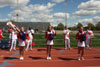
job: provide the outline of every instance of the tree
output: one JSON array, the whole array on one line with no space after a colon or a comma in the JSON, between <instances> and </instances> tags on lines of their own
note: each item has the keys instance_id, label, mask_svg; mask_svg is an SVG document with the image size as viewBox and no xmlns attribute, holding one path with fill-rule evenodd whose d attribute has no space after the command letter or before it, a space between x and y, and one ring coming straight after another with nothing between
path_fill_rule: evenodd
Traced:
<instances>
[{"instance_id":1,"label":"tree","mask_svg":"<svg viewBox=\"0 0 100 67\"><path fill-rule=\"evenodd\" d=\"M87 29L88 28L90 27L92 29L96 28L95 27L92 23L88 23Z\"/></svg>"},{"instance_id":2,"label":"tree","mask_svg":"<svg viewBox=\"0 0 100 67\"><path fill-rule=\"evenodd\" d=\"M81 23L78 23L77 26L78 29L83 26Z\"/></svg>"},{"instance_id":3,"label":"tree","mask_svg":"<svg viewBox=\"0 0 100 67\"><path fill-rule=\"evenodd\" d=\"M99 30L100 30L100 23L99 21L96 25L96 29Z\"/></svg>"},{"instance_id":4,"label":"tree","mask_svg":"<svg viewBox=\"0 0 100 67\"><path fill-rule=\"evenodd\" d=\"M60 30L64 30L64 24L60 23L57 25L57 29Z\"/></svg>"}]
</instances>

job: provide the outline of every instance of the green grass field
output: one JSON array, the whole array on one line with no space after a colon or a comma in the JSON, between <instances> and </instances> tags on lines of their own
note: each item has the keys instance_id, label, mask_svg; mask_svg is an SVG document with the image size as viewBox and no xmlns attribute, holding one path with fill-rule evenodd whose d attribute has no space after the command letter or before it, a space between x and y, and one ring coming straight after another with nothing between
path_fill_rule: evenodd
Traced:
<instances>
[{"instance_id":1,"label":"green grass field","mask_svg":"<svg viewBox=\"0 0 100 67\"><path fill-rule=\"evenodd\" d=\"M37 44L33 47L36 47L41 48L39 47L43 48L41 47L46 47L46 45L45 34L35 34L34 37L34 42ZM57 34L55 37L54 42L54 46L52 47L64 47L64 39L62 38L64 38L63 34ZM92 40L92 45L90 46L95 47L100 47L100 35L95 35L95 36ZM75 34L71 34L70 36L71 44L72 47L77 47L77 40L75 40ZM3 40L9 40L8 35L9 34L4 34L4 36Z\"/></svg>"}]
</instances>

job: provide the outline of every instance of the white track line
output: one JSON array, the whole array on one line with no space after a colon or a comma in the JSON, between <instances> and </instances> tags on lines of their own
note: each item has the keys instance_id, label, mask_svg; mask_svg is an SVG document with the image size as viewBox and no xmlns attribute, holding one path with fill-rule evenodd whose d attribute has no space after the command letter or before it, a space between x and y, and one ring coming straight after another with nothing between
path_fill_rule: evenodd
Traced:
<instances>
[{"instance_id":1,"label":"white track line","mask_svg":"<svg viewBox=\"0 0 100 67\"><path fill-rule=\"evenodd\" d=\"M51 55L54 56L77 56L77 54L75 55L69 55L65 54L67 55L57 54L55 55ZM32 54L27 54L29 55L26 54L25 56L46 56L46 53L45 55L41 55L37 54L38 55ZM99 55L100 57L100 54L90 54L88 55L83 55L86 56L92 56Z\"/></svg>"},{"instance_id":2,"label":"white track line","mask_svg":"<svg viewBox=\"0 0 100 67\"><path fill-rule=\"evenodd\" d=\"M63 61L63 62L76 61L80 62L82 61L75 60L58 60L60 59L56 60L32 60L34 59L30 60L28 60L26 61L25 59L22 61L18 60L20 61L17 60L17 61L14 60L13 62L12 60L8 62L12 63L21 62L48 62L46 61L51 62L62 62ZM87 60L82 60L85 61L100 61L100 59L85 59ZM2 61L0 61L0 62L4 62Z\"/></svg>"},{"instance_id":3,"label":"white track line","mask_svg":"<svg viewBox=\"0 0 100 67\"><path fill-rule=\"evenodd\" d=\"M70 57L74 56L77 56L77 54L75 55L63 55L60 54L56 55L51 55L54 56L58 57L61 56L65 56L67 57L72 56ZM27 56L34 56L32 57L37 56L38 58L38 56L42 57L40 56L44 56L45 58L46 54L44 55L40 55L30 54L28 55L24 55ZM100 58L100 54L92 54L88 55L85 55L83 56L87 57L90 56L88 57L93 56L99 56ZM1 56L3 55L0 56L1 57L7 56L5 55ZM18 54L17 56L19 56Z\"/></svg>"},{"instance_id":4,"label":"white track line","mask_svg":"<svg viewBox=\"0 0 100 67\"><path fill-rule=\"evenodd\" d=\"M100 66L83 66L86 67L100 67Z\"/></svg>"}]
</instances>

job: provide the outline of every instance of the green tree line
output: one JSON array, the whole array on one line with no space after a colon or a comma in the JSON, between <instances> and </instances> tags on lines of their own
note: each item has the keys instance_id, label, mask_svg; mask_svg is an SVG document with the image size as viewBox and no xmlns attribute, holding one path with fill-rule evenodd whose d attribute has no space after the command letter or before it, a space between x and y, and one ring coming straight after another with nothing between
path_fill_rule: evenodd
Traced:
<instances>
[{"instance_id":1,"label":"green tree line","mask_svg":"<svg viewBox=\"0 0 100 67\"><path fill-rule=\"evenodd\" d=\"M88 23L87 26L84 27L85 30L89 28L90 26L92 30L100 30L100 22L99 22L95 25L91 23ZM56 30L64 30L64 24L63 23L59 23L56 27L53 28ZM74 30L80 29L78 28L81 26L83 26L82 23L78 23L77 25L73 27L69 27L69 29Z\"/></svg>"}]
</instances>

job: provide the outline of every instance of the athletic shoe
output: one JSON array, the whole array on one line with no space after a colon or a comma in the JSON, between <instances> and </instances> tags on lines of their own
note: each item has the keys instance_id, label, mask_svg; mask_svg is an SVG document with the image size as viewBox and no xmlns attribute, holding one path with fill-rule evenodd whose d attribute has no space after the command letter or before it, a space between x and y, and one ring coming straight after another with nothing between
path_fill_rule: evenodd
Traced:
<instances>
[{"instance_id":1,"label":"athletic shoe","mask_svg":"<svg viewBox=\"0 0 100 67\"><path fill-rule=\"evenodd\" d=\"M29 50L24 50L27 51Z\"/></svg>"},{"instance_id":2,"label":"athletic shoe","mask_svg":"<svg viewBox=\"0 0 100 67\"><path fill-rule=\"evenodd\" d=\"M11 52L11 50L8 51Z\"/></svg>"},{"instance_id":3,"label":"athletic shoe","mask_svg":"<svg viewBox=\"0 0 100 67\"><path fill-rule=\"evenodd\" d=\"M16 49L13 50L16 51Z\"/></svg>"},{"instance_id":4,"label":"athletic shoe","mask_svg":"<svg viewBox=\"0 0 100 67\"><path fill-rule=\"evenodd\" d=\"M80 57L79 56L78 61L80 61Z\"/></svg>"},{"instance_id":5,"label":"athletic shoe","mask_svg":"<svg viewBox=\"0 0 100 67\"><path fill-rule=\"evenodd\" d=\"M49 61L50 60L53 58L49 57Z\"/></svg>"},{"instance_id":6,"label":"athletic shoe","mask_svg":"<svg viewBox=\"0 0 100 67\"><path fill-rule=\"evenodd\" d=\"M32 51L34 49L29 49Z\"/></svg>"},{"instance_id":7,"label":"athletic shoe","mask_svg":"<svg viewBox=\"0 0 100 67\"><path fill-rule=\"evenodd\" d=\"M47 57L47 60L49 60L49 57Z\"/></svg>"},{"instance_id":8,"label":"athletic shoe","mask_svg":"<svg viewBox=\"0 0 100 67\"><path fill-rule=\"evenodd\" d=\"M90 50L91 50L91 48L87 48Z\"/></svg>"},{"instance_id":9,"label":"athletic shoe","mask_svg":"<svg viewBox=\"0 0 100 67\"><path fill-rule=\"evenodd\" d=\"M24 60L24 57L20 57L20 60Z\"/></svg>"},{"instance_id":10,"label":"athletic shoe","mask_svg":"<svg viewBox=\"0 0 100 67\"><path fill-rule=\"evenodd\" d=\"M70 51L72 48L69 48Z\"/></svg>"},{"instance_id":11,"label":"athletic shoe","mask_svg":"<svg viewBox=\"0 0 100 67\"><path fill-rule=\"evenodd\" d=\"M81 60L85 60L84 57L81 57Z\"/></svg>"},{"instance_id":12,"label":"athletic shoe","mask_svg":"<svg viewBox=\"0 0 100 67\"><path fill-rule=\"evenodd\" d=\"M67 48L64 49L67 50Z\"/></svg>"}]
</instances>

